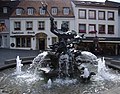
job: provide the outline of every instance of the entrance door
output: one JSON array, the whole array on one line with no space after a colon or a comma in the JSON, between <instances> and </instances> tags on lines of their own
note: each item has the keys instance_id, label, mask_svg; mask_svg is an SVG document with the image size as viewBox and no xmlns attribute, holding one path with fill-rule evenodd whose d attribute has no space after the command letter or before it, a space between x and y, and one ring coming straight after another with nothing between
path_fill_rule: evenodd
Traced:
<instances>
[{"instance_id":1,"label":"entrance door","mask_svg":"<svg viewBox=\"0 0 120 94\"><path fill-rule=\"evenodd\" d=\"M39 50L45 50L45 39L44 38L40 38L39 41Z\"/></svg>"}]
</instances>

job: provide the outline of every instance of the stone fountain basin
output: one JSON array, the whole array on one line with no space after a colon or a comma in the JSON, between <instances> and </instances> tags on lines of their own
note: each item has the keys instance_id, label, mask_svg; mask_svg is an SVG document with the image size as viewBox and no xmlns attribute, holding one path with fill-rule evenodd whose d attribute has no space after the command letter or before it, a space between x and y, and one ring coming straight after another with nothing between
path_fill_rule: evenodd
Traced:
<instances>
[{"instance_id":1,"label":"stone fountain basin","mask_svg":"<svg viewBox=\"0 0 120 94\"><path fill-rule=\"evenodd\" d=\"M69 85L68 81L66 85L61 84L63 85L62 86L58 84L56 86L56 82L55 84L55 88L54 85L52 89L43 89L46 87L41 87L41 84L39 84L39 80L38 82L33 82L35 83L30 85L34 87L30 90L30 92L33 92L31 94L34 92L36 93L34 94L42 94L43 91L44 93L45 94L62 94L60 93L65 94L99 94L99 92L106 90L108 90L112 88L115 84L114 84L111 82L107 82L107 81L103 83L104 82L99 82L99 84L97 87L98 82L91 81L90 83L82 83L78 82L71 85L71 84ZM3 72L1 71L6 69L15 67L16 65L15 60L17 59L13 59L9 60L6 60L6 61L5 65L0 67L0 72ZM28 64L32 63L32 60L28 58L24 60L22 58L22 64ZM23 94L25 92L29 93L29 88L30 89L28 85L28 91L22 91ZM118 84L119 87L120 85L120 83L116 83ZM21 94L21 93L17 93L17 94ZM107 84L110 83L109 85ZM19 88L21 89L20 86ZM60 81L59 83L61 83ZM10 63L7 63L8 62ZM92 92L94 93L91 93Z\"/></svg>"}]
</instances>

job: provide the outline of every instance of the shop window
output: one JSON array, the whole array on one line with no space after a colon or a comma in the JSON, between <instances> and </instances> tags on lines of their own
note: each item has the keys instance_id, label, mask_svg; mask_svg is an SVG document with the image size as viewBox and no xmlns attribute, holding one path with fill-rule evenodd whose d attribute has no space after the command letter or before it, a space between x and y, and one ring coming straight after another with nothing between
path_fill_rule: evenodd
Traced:
<instances>
[{"instance_id":1,"label":"shop window","mask_svg":"<svg viewBox=\"0 0 120 94\"><path fill-rule=\"evenodd\" d=\"M79 33L86 33L86 24L79 24Z\"/></svg>"},{"instance_id":2,"label":"shop window","mask_svg":"<svg viewBox=\"0 0 120 94\"><path fill-rule=\"evenodd\" d=\"M31 47L31 38L29 37L17 37L16 40L16 47Z\"/></svg>"}]
</instances>

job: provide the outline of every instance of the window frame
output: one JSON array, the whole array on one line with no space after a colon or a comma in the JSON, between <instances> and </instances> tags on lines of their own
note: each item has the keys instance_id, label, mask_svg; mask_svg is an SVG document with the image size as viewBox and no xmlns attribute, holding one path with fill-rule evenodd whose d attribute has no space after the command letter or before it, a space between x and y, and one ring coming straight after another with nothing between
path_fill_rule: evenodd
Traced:
<instances>
[{"instance_id":1,"label":"window frame","mask_svg":"<svg viewBox=\"0 0 120 94\"><path fill-rule=\"evenodd\" d=\"M30 7L28 7L27 10L27 14L30 15L34 15L34 8Z\"/></svg>"},{"instance_id":2,"label":"window frame","mask_svg":"<svg viewBox=\"0 0 120 94\"><path fill-rule=\"evenodd\" d=\"M43 7L40 7L39 10L40 15L45 15L46 13L46 11L41 8Z\"/></svg>"},{"instance_id":3,"label":"window frame","mask_svg":"<svg viewBox=\"0 0 120 94\"><path fill-rule=\"evenodd\" d=\"M86 10L84 9L79 9L78 14L79 19L86 19ZM84 17L81 17L80 14L83 14L79 12L84 12Z\"/></svg>"},{"instance_id":4,"label":"window frame","mask_svg":"<svg viewBox=\"0 0 120 94\"><path fill-rule=\"evenodd\" d=\"M86 33L86 28L86 24L79 23L79 33ZM85 30L80 30L80 25L84 26L84 28Z\"/></svg>"},{"instance_id":5,"label":"window frame","mask_svg":"<svg viewBox=\"0 0 120 94\"><path fill-rule=\"evenodd\" d=\"M3 7L3 13L6 13L4 14L8 13L8 7Z\"/></svg>"},{"instance_id":6,"label":"window frame","mask_svg":"<svg viewBox=\"0 0 120 94\"><path fill-rule=\"evenodd\" d=\"M96 19L96 10L90 10L88 11L88 17L89 19ZM91 12L93 13L91 14ZM91 16L93 16L91 17ZM92 14L93 14L93 15Z\"/></svg>"},{"instance_id":7,"label":"window frame","mask_svg":"<svg viewBox=\"0 0 120 94\"><path fill-rule=\"evenodd\" d=\"M51 10L51 14L53 15L57 15L58 13L58 8L56 7L52 7Z\"/></svg>"},{"instance_id":8,"label":"window frame","mask_svg":"<svg viewBox=\"0 0 120 94\"><path fill-rule=\"evenodd\" d=\"M89 24L89 33L91 34L95 34L96 32L96 24ZM93 27L94 29L95 30L90 30L90 26L95 26Z\"/></svg>"},{"instance_id":9,"label":"window frame","mask_svg":"<svg viewBox=\"0 0 120 94\"><path fill-rule=\"evenodd\" d=\"M98 33L101 34L105 34L105 29L106 31L105 27L106 28L104 24L99 24L98 27L98 31L99 29Z\"/></svg>"},{"instance_id":10,"label":"window frame","mask_svg":"<svg viewBox=\"0 0 120 94\"><path fill-rule=\"evenodd\" d=\"M38 21L38 30L45 30L45 21Z\"/></svg>"},{"instance_id":11,"label":"window frame","mask_svg":"<svg viewBox=\"0 0 120 94\"><path fill-rule=\"evenodd\" d=\"M114 34L116 32L114 30L115 26L113 25L108 25L108 34ZM110 30L111 28L112 26L112 30ZM110 28L110 26L111 26L111 27Z\"/></svg>"},{"instance_id":12,"label":"window frame","mask_svg":"<svg viewBox=\"0 0 120 94\"><path fill-rule=\"evenodd\" d=\"M31 37L16 37L16 47L25 48L30 48L31 46Z\"/></svg>"},{"instance_id":13,"label":"window frame","mask_svg":"<svg viewBox=\"0 0 120 94\"><path fill-rule=\"evenodd\" d=\"M19 21L15 21L14 24L14 29L15 31L20 30L21 30L21 22Z\"/></svg>"},{"instance_id":14,"label":"window frame","mask_svg":"<svg viewBox=\"0 0 120 94\"><path fill-rule=\"evenodd\" d=\"M68 7L63 7L63 14L65 15L69 15L70 13L70 8Z\"/></svg>"},{"instance_id":15,"label":"window frame","mask_svg":"<svg viewBox=\"0 0 120 94\"><path fill-rule=\"evenodd\" d=\"M19 15L17 16L22 15L23 11L23 9L21 8L17 8L16 11L16 15Z\"/></svg>"},{"instance_id":16,"label":"window frame","mask_svg":"<svg viewBox=\"0 0 120 94\"><path fill-rule=\"evenodd\" d=\"M101 20L105 20L105 11L98 11L98 19ZM101 15L101 13L103 13L102 16L104 17L100 17Z\"/></svg>"},{"instance_id":17,"label":"window frame","mask_svg":"<svg viewBox=\"0 0 120 94\"><path fill-rule=\"evenodd\" d=\"M107 13L108 17L108 21L109 20L111 21L115 19L114 16L115 18L115 13L112 11L108 11L108 15ZM112 15L112 17L109 16ZM110 13L111 13L111 14L110 15Z\"/></svg>"},{"instance_id":18,"label":"window frame","mask_svg":"<svg viewBox=\"0 0 120 94\"><path fill-rule=\"evenodd\" d=\"M26 21L26 30L33 30L33 21ZM30 24L31 24L31 25L30 26Z\"/></svg>"}]
</instances>

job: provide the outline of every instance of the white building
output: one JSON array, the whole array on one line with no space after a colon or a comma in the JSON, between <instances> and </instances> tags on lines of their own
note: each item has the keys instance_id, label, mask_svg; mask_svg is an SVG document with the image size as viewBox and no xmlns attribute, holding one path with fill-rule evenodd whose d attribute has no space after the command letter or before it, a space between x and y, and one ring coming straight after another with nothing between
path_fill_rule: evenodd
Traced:
<instances>
[{"instance_id":1,"label":"white building","mask_svg":"<svg viewBox=\"0 0 120 94\"><path fill-rule=\"evenodd\" d=\"M50 18L48 14L43 10L42 9L41 1L29 1L25 0L27 1L21 1L13 13L10 18L10 48L15 49L26 49L41 50L45 50L50 47L48 46L50 45L57 41L57 36L56 36L50 32ZM71 2L68 0L68 2L64 2L59 0L51 0L53 1L47 0L48 8L49 12L50 11L54 18L57 26L59 30L61 28L61 24L64 22L67 22L69 26L70 31L71 30L73 29L74 31L74 16L71 5Z\"/></svg>"},{"instance_id":2,"label":"white building","mask_svg":"<svg viewBox=\"0 0 120 94\"><path fill-rule=\"evenodd\" d=\"M0 48L9 48L10 47L9 43L10 45L10 33L9 35L10 29L10 19L9 21L10 14L11 14L13 9L19 2L4 1L1 1L0 4Z\"/></svg>"},{"instance_id":3,"label":"white building","mask_svg":"<svg viewBox=\"0 0 120 94\"><path fill-rule=\"evenodd\" d=\"M82 47L83 45L84 50L88 49L93 52L96 50L97 51L99 51L103 53L114 54L118 54L119 51L118 50L120 42L120 37L118 33L119 33L118 28L119 28L118 23L118 6L112 6L114 5L105 4L104 2L100 2L82 1L74 1L72 2L75 18L75 24L76 28L75 28L79 33L80 34L85 34L86 38L83 42L85 42L80 46ZM92 41L96 41L94 40L96 35L97 36L97 40L99 40L99 44L93 44L95 43ZM97 48L95 48L95 45L96 45Z\"/></svg>"}]
</instances>

